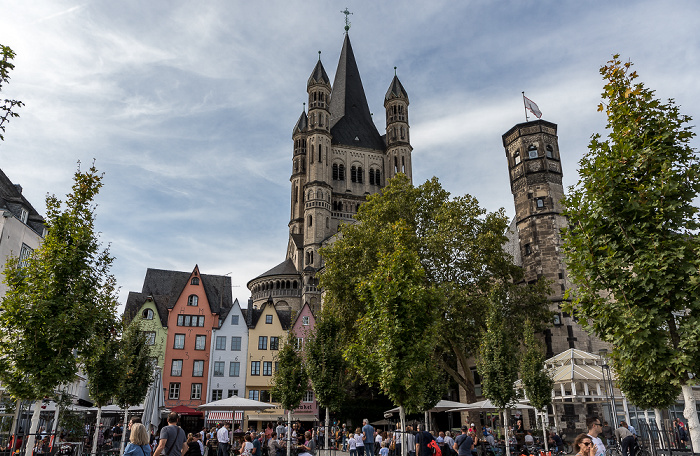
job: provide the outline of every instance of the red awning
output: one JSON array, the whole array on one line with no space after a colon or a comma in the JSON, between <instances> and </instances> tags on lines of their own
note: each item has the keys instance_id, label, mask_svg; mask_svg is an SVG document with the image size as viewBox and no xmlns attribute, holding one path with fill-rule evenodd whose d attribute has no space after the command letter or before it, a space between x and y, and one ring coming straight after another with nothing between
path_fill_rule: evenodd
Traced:
<instances>
[{"instance_id":1,"label":"red awning","mask_svg":"<svg viewBox=\"0 0 700 456\"><path fill-rule=\"evenodd\" d=\"M203 414L204 413L193 408L185 406L177 406L170 408L171 412L175 412L179 414L179 415L188 416L186 415L193 416L202 416Z\"/></svg>"},{"instance_id":2,"label":"red awning","mask_svg":"<svg viewBox=\"0 0 700 456\"><path fill-rule=\"evenodd\" d=\"M239 422L243 420L243 411L229 412L213 412L215 411L207 413L207 421L211 422L220 421L235 421Z\"/></svg>"}]
</instances>

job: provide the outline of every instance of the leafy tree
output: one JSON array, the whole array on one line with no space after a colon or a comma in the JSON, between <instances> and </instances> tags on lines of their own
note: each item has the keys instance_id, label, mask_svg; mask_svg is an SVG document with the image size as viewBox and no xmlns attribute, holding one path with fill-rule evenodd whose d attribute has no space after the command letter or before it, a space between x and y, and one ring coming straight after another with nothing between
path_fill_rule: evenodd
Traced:
<instances>
[{"instance_id":1,"label":"leafy tree","mask_svg":"<svg viewBox=\"0 0 700 456\"><path fill-rule=\"evenodd\" d=\"M15 118L20 116L14 109L22 107L24 103L18 100L4 99L0 107L0 140L4 140L4 133L6 128L5 124L9 122L11 118ZM14 64L10 61L14 59L15 55L14 51L9 47L0 44L0 50L2 53L2 58L0 61L0 91L2 91L2 85L8 83L10 78L9 74L12 69L14 69Z\"/></svg>"},{"instance_id":2,"label":"leafy tree","mask_svg":"<svg viewBox=\"0 0 700 456\"><path fill-rule=\"evenodd\" d=\"M548 452L548 437L546 433L546 424L544 421L547 412L542 410L552 403L552 396L553 380L550 375L544 368L545 358L541 345L536 338L532 324L528 318L525 325L524 342L524 347L525 351L522 355L520 365L520 372L525 392L532 406L542 414L545 449Z\"/></svg>"},{"instance_id":3,"label":"leafy tree","mask_svg":"<svg viewBox=\"0 0 700 456\"><path fill-rule=\"evenodd\" d=\"M516 400L517 394L514 385L518 375L519 361L519 350L517 338L507 330L507 316L504 311L508 306L509 297L505 288L495 288L491 294L491 306L487 319L487 329L482 338L477 358L477 368L482 380L482 388L484 396L490 400L502 413ZM506 441L508 441L507 413L503 419ZM510 447L506 444L506 453L510 456Z\"/></svg>"},{"instance_id":4,"label":"leafy tree","mask_svg":"<svg viewBox=\"0 0 700 456\"><path fill-rule=\"evenodd\" d=\"M674 390L663 385L682 389L686 403L685 416L688 420L693 447L700 448L700 430L691 388L700 369L700 239L698 235L698 208L692 204L700 189L700 164L696 152L688 145L694 135L689 124L690 117L682 114L672 99L665 103L655 98L654 92L639 82L630 62L623 63L617 54L600 71L605 80L603 100L598 109L607 113L608 136L604 141L598 133L592 136L588 153L580 162L580 179L565 201L571 226L564 237L570 275L578 287L568 311L576 314L594 334L611 344L613 365L624 391L647 404L666 405Z\"/></svg>"},{"instance_id":5,"label":"leafy tree","mask_svg":"<svg viewBox=\"0 0 700 456\"><path fill-rule=\"evenodd\" d=\"M279 402L288 412L288 429L291 429L291 411L298 407L308 388L308 377L304 365L303 360L299 353L295 348L296 336L294 332L290 331L283 346L277 355L278 367L274 373L272 379L272 383L271 394L274 400ZM287 455L290 456L291 445L287 444ZM288 435L291 436L291 430Z\"/></svg>"},{"instance_id":6,"label":"leafy tree","mask_svg":"<svg viewBox=\"0 0 700 456\"><path fill-rule=\"evenodd\" d=\"M339 239L321 251L326 266L321 276L321 285L325 292L324 305L339 317L344 327L343 333L350 336L363 333L359 326L369 310L368 285L372 279L376 287L379 282L375 275L381 268L387 275L391 270L388 260L403 241L406 252L402 252L400 259L409 259L415 267L412 278L416 288L433 296L428 313L421 312L426 325L431 317L438 321L449 322L432 331L433 362L437 368L448 373L465 391L469 402L476 401L470 360L479 347L480 334L484 331L490 291L494 286L507 287L511 294L519 296L507 310L509 329L514 332L522 332L522 323L528 315L535 321L547 322L551 320L546 304L547 284L543 281L530 285L522 285L523 277L522 269L513 265L512 259L503 249L508 222L503 210L491 214L480 207L476 199L468 195L451 198L435 177L414 188L406 176L399 174L380 193L370 196L357 213L357 224L343 225Z\"/></svg>"},{"instance_id":7,"label":"leafy tree","mask_svg":"<svg viewBox=\"0 0 700 456\"><path fill-rule=\"evenodd\" d=\"M102 249L94 229L94 199L102 185L102 177L93 166L86 172L76 171L72 191L67 197L64 208L62 202L54 196L47 196L47 234L41 246L21 264L16 256L9 259L5 268L5 279L8 289L0 304L0 376L0 380L15 399L41 400L45 396L51 397L58 386L72 381L75 377L82 354L86 352L94 335L105 330L105 323L111 319L116 307L116 291L115 278L108 272L113 260L107 249ZM36 405L30 433L34 434L38 425L40 406ZM34 446L28 445L29 453ZM34 444L31 436L28 443Z\"/></svg>"},{"instance_id":8,"label":"leafy tree","mask_svg":"<svg viewBox=\"0 0 700 456\"><path fill-rule=\"evenodd\" d=\"M141 331L140 320L134 320L130 324L124 323L126 327L123 332L120 344L119 360L123 373L115 398L117 404L124 409L124 423L128 423L128 408L142 403L148 392L148 388L153 380L153 368L150 361L150 353L145 334ZM121 441L121 453L123 453L125 442L124 437Z\"/></svg>"},{"instance_id":9,"label":"leafy tree","mask_svg":"<svg viewBox=\"0 0 700 456\"><path fill-rule=\"evenodd\" d=\"M96 454L100 420L103 406L108 404L118 392L124 378L125 368L120 357L120 341L116 321L112 323L100 333L95 334L88 349L84 354L84 368L88 378L88 390L98 409L97 411L95 431L91 453Z\"/></svg>"},{"instance_id":10,"label":"leafy tree","mask_svg":"<svg viewBox=\"0 0 700 456\"><path fill-rule=\"evenodd\" d=\"M315 325L313 333L307 340L305 345L306 363L307 371L317 399L320 405L326 408L326 429L329 430L330 410L338 411L346 399L348 382L347 371L347 365L343 357L341 336L340 332L341 326L334 316L327 313L321 313ZM324 434L326 439L325 445L327 448L328 444L329 431Z\"/></svg>"}]
</instances>

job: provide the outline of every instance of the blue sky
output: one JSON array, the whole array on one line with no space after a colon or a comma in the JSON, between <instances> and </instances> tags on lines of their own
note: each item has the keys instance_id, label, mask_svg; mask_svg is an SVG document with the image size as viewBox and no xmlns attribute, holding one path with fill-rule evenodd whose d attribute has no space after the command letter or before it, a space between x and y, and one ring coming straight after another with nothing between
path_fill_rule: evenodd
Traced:
<instances>
[{"instance_id":1,"label":"blue sky","mask_svg":"<svg viewBox=\"0 0 700 456\"><path fill-rule=\"evenodd\" d=\"M1 95L25 101L20 118L12 121L0 146L0 167L43 214L45 193L68 193L77 162L95 163L105 174L105 186L98 198L97 221L103 243L111 243L122 303L129 291L140 291L147 267L189 271L198 263L203 273L232 275L233 293L244 306L249 295L245 285L252 278L282 261L286 250L293 127L306 100L306 82L321 50L324 65L332 81L342 45L345 7L352 11L350 36L369 103L380 132L384 131L383 99L395 67L409 95L414 184L436 175L451 194L472 194L490 211L503 207L510 216L514 214L501 135L524 118L521 90L539 105L544 119L558 124L565 185L575 184L577 164L594 132L603 132L606 117L596 111L603 85L598 70L615 52L632 61L642 80L662 98L674 97L684 113L700 120L700 33L697 25L699 1L449 1L445 0L363 1L110 1L25 0L0 2L0 41L17 52L12 80Z\"/></svg>"}]
</instances>

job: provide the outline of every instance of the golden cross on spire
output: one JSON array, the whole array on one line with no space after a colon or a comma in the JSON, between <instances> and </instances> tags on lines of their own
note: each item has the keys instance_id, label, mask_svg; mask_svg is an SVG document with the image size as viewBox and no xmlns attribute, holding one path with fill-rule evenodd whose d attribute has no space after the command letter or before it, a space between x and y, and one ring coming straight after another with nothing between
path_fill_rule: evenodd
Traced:
<instances>
[{"instance_id":1,"label":"golden cross on spire","mask_svg":"<svg viewBox=\"0 0 700 456\"><path fill-rule=\"evenodd\" d=\"M349 20L349 15L354 14L350 12L349 11L347 7L346 8L343 12L342 10L341 13L345 14L345 29L346 33L347 33L351 25L350 21Z\"/></svg>"}]
</instances>

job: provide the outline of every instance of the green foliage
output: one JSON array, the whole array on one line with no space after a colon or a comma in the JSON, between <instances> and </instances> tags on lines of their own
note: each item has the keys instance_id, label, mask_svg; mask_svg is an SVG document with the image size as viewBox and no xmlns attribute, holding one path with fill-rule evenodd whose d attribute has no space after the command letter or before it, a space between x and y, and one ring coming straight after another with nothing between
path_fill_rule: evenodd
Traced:
<instances>
[{"instance_id":1,"label":"green foliage","mask_svg":"<svg viewBox=\"0 0 700 456\"><path fill-rule=\"evenodd\" d=\"M18 100L4 99L0 105L0 140L4 140L4 133L6 128L5 124L9 122L11 118L15 118L20 116L14 109L24 106L24 103ZM14 69L14 64L10 61L14 59L15 55L14 51L9 47L0 44L0 50L2 53L2 59L0 59L0 91L2 91L3 84L9 83L10 78L9 74L12 69Z\"/></svg>"},{"instance_id":2,"label":"green foliage","mask_svg":"<svg viewBox=\"0 0 700 456\"><path fill-rule=\"evenodd\" d=\"M371 282L378 292L379 272L390 274L390 261L407 261L416 270L405 278L414 280L414 289L432 296L428 313L423 312L424 324L430 324L429 318L449 323L432 332L429 344L434 350L430 358L435 367L449 373L467 392L474 390L469 368L469 357L478 350L480 335L484 331L490 290L495 286L506 287L521 300L507 309L509 329L520 333L525 316L544 323L551 321L545 297L550 289L544 281L523 287L521 268L514 266L510 257L503 249L508 221L503 210L490 213L480 207L476 199L468 195L452 198L434 178L415 188L405 175L399 174L390 180L382 192L371 196L360 208L356 217L359 223L342 226L341 235L331 246L322 250L325 266L321 279L325 306L344 324L343 333L350 339L365 332L359 327L367 322L364 318L368 312L374 312L370 303L378 293L369 293ZM389 289L385 289L382 296L383 302L388 305ZM392 258L399 246L407 251ZM424 341L415 341L412 346L422 345Z\"/></svg>"},{"instance_id":3,"label":"green foliage","mask_svg":"<svg viewBox=\"0 0 700 456\"><path fill-rule=\"evenodd\" d=\"M347 364L343 358L342 343L340 336L341 326L334 316L327 313L321 313L315 325L314 331L305 343L306 365L308 374L318 401L320 405L334 411L338 411L345 400L347 388L349 381L347 374Z\"/></svg>"},{"instance_id":4,"label":"green foliage","mask_svg":"<svg viewBox=\"0 0 700 456\"><path fill-rule=\"evenodd\" d=\"M682 115L672 99L664 103L654 97L654 91L644 87L629 63L622 63L617 55L600 69L605 85L599 110L607 113L608 136L604 141L598 133L592 136L588 153L580 162L580 181L565 200L566 212L571 224L564 237L570 277L578 286L571 305L565 310L575 313L590 331L613 346L612 359L623 391L646 406L663 406L678 391L678 387L692 381L690 375L700 371L700 297L699 293L700 241L698 237L698 209L693 203L700 189L700 163L689 143L694 134L691 130L690 117Z\"/></svg>"},{"instance_id":5,"label":"green foliage","mask_svg":"<svg viewBox=\"0 0 700 456\"><path fill-rule=\"evenodd\" d=\"M525 392L532 406L540 410L552 403L552 396L553 381L548 371L544 369L545 356L539 342L535 337L533 327L531 322L527 319L525 327L524 340L525 350L521 358L520 369L520 373Z\"/></svg>"},{"instance_id":6,"label":"green foliage","mask_svg":"<svg viewBox=\"0 0 700 456\"><path fill-rule=\"evenodd\" d=\"M496 288L492 291L490 301L491 305L487 317L487 329L482 339L477 358L477 368L482 380L482 388L484 396L490 400L498 409L503 409L516 400L517 394L513 385L518 378L519 358L519 350L517 338L507 330L507 317L505 310L508 306L509 297L505 288Z\"/></svg>"},{"instance_id":7,"label":"green foliage","mask_svg":"<svg viewBox=\"0 0 700 456\"><path fill-rule=\"evenodd\" d=\"M120 343L117 325L113 324L99 333L96 333L90 343L89 350L84 353L84 368L88 378L88 391L98 407L106 405L115 396L121 385L125 370L120 358Z\"/></svg>"},{"instance_id":8,"label":"green foliage","mask_svg":"<svg viewBox=\"0 0 700 456\"><path fill-rule=\"evenodd\" d=\"M143 400L153 379L153 369L149 357L150 353L145 334L141 330L139 319L128 324L124 330L120 345L119 361L123 370L123 375L115 398L117 403L123 408L140 404Z\"/></svg>"},{"instance_id":9,"label":"green foliage","mask_svg":"<svg viewBox=\"0 0 700 456\"><path fill-rule=\"evenodd\" d=\"M303 361L300 355L294 347L296 336L294 332L290 331L284 344L277 356L278 366L272 377L272 383L271 394L274 401L280 402L283 408L287 410L292 410L298 407L308 387L308 377L304 367Z\"/></svg>"},{"instance_id":10,"label":"green foliage","mask_svg":"<svg viewBox=\"0 0 700 456\"><path fill-rule=\"evenodd\" d=\"M5 282L9 288L0 305L0 380L14 398L37 399L53 395L55 388L64 383L72 381L76 374L80 355L88 349L90 340L97 332L104 333L113 317L116 306L115 278L108 273L113 260L107 249L102 250L94 229L93 201L102 185L102 176L93 166L86 172L76 171L72 191L67 197L65 205L54 196L47 196L47 234L42 245L21 265L17 257L10 257L5 268Z\"/></svg>"}]
</instances>

